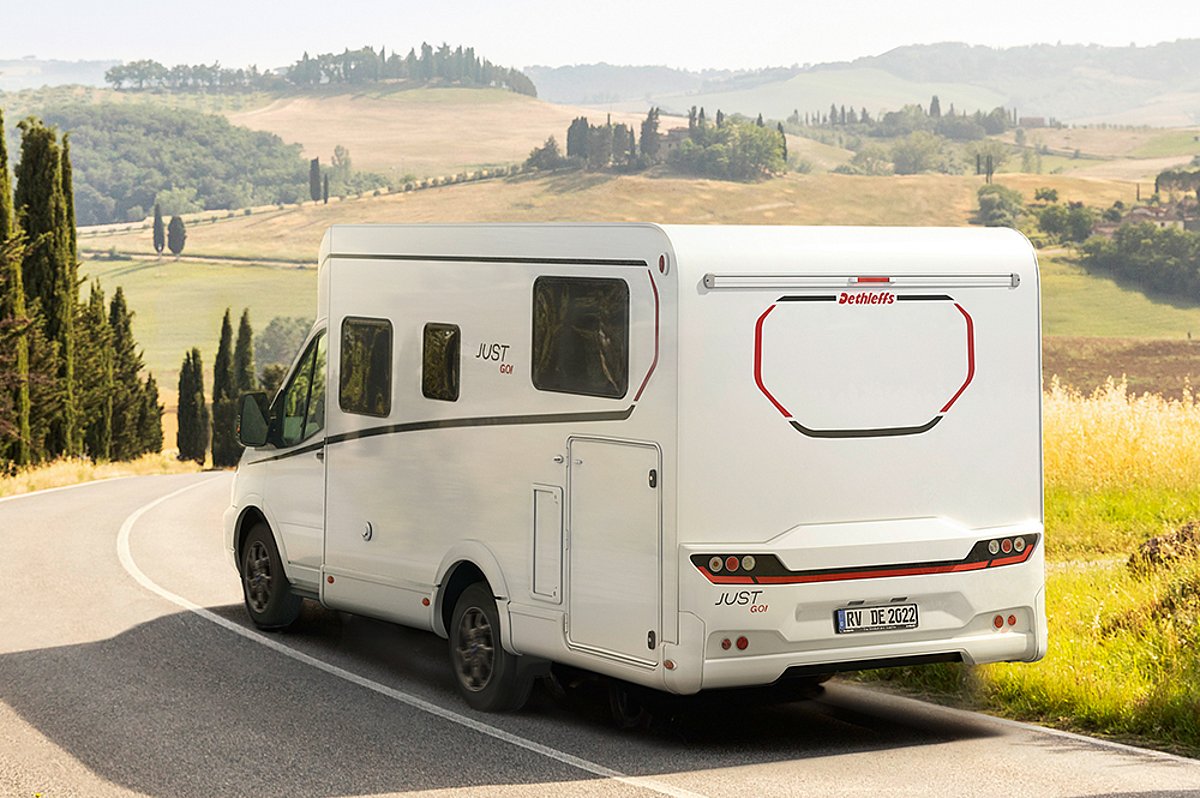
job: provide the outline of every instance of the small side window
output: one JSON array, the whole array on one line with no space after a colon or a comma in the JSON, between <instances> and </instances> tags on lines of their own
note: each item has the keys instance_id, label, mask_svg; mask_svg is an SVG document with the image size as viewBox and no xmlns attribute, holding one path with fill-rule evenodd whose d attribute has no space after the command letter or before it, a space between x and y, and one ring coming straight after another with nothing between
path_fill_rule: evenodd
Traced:
<instances>
[{"instance_id":1,"label":"small side window","mask_svg":"<svg viewBox=\"0 0 1200 798\"><path fill-rule=\"evenodd\" d=\"M389 320L346 317L342 323L340 357L339 406L344 412L372 416L385 417L390 414L392 386L392 326Z\"/></svg>"},{"instance_id":2,"label":"small side window","mask_svg":"<svg viewBox=\"0 0 1200 798\"><path fill-rule=\"evenodd\" d=\"M424 326L423 343L422 393L426 398L454 402L459 398L460 372L460 329L457 325L436 323L429 323Z\"/></svg>"},{"instance_id":3,"label":"small side window","mask_svg":"<svg viewBox=\"0 0 1200 798\"><path fill-rule=\"evenodd\" d=\"M540 390L613 398L625 397L628 385L629 347L629 286L623 279L602 278L539 277L535 282L533 291L532 378L535 387Z\"/></svg>"},{"instance_id":4,"label":"small side window","mask_svg":"<svg viewBox=\"0 0 1200 798\"><path fill-rule=\"evenodd\" d=\"M278 432L280 445L287 448L307 439L323 429L324 423L325 343L325 333L321 332L304 353L286 386L276 398L275 406L278 410Z\"/></svg>"}]
</instances>

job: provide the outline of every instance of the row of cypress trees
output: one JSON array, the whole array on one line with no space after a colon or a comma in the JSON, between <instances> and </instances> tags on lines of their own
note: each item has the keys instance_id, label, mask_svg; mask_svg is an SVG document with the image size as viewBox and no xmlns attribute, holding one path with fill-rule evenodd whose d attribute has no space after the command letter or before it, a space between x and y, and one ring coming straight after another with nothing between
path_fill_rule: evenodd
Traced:
<instances>
[{"instance_id":1,"label":"row of cypress trees","mask_svg":"<svg viewBox=\"0 0 1200 798\"><path fill-rule=\"evenodd\" d=\"M0 467L7 470L64 456L87 456L95 460L127 459L162 450L161 408L152 376L141 382L142 361L131 332L131 314L119 287L106 309L104 292L94 283L87 302L80 302L76 236L69 134L61 136L32 116L20 122L22 156L15 170L16 187L11 186L3 118L0 114Z\"/></svg>"},{"instance_id":2,"label":"row of cypress trees","mask_svg":"<svg viewBox=\"0 0 1200 798\"><path fill-rule=\"evenodd\" d=\"M253 353L253 332L247 308L243 310L234 344L230 309L226 308L222 323L219 343L213 371L211 421L204 394L203 367L199 348L192 348L185 356L180 373L179 383L178 438L179 459L204 463L211 429L212 464L215 468L235 466L242 452L235 430L238 399L242 394L256 390L258 386Z\"/></svg>"}]
</instances>

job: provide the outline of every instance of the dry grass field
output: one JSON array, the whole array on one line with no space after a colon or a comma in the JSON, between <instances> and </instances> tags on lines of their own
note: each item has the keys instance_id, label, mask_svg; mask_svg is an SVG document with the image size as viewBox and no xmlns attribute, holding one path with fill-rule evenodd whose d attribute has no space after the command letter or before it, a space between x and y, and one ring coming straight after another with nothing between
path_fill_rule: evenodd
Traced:
<instances>
[{"instance_id":1,"label":"dry grass field","mask_svg":"<svg viewBox=\"0 0 1200 798\"><path fill-rule=\"evenodd\" d=\"M332 224L367 223L618 221L711 224L815 224L961 226L970 222L981 177L922 175L877 178L824 174L788 176L760 183L740 183L655 176L563 172L558 174L461 184L413 192L294 207L228 218L189 228L186 255L314 260L323 231ZM1116 200L1133 201L1134 187L1128 183L1058 175L1002 175L996 181L1012 187L1031 200L1035 189L1046 185L1058 189L1061 201L1078 200L1102 208ZM145 230L81 239L82 247L97 252L114 247L120 252L152 253L151 231Z\"/></svg>"},{"instance_id":2,"label":"dry grass field","mask_svg":"<svg viewBox=\"0 0 1200 798\"><path fill-rule=\"evenodd\" d=\"M1200 154L1200 141L1194 137L1200 136L1200 129L1173 129L1149 127L1135 128L1065 127L1061 128L1032 128L1025 131L1026 143L1044 145L1053 150L1070 152L1077 150L1086 155L1113 158L1188 156ZM1015 143L1016 131L1009 131L999 138L1010 143Z\"/></svg>"},{"instance_id":3,"label":"dry grass field","mask_svg":"<svg viewBox=\"0 0 1200 798\"><path fill-rule=\"evenodd\" d=\"M327 166L337 144L348 148L354 168L377 172L397 179L406 175L437 176L485 166L523 162L531 151L553 134L563 149L570 120L584 114L594 125L605 120L603 112L553 104L503 90L454 88L401 90L383 88L354 93L314 94L281 97L264 106L241 111L224 112L233 124L277 134L285 141L300 143L306 158L319 157ZM639 125L645 114L614 113L612 122Z\"/></svg>"}]
</instances>

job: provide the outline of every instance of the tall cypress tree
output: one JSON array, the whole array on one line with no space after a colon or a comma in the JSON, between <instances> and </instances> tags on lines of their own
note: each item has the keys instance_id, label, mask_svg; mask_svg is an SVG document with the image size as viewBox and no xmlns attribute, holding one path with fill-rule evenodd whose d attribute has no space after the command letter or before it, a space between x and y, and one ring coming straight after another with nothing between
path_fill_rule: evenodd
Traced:
<instances>
[{"instance_id":1,"label":"tall cypress tree","mask_svg":"<svg viewBox=\"0 0 1200 798\"><path fill-rule=\"evenodd\" d=\"M14 197L18 215L23 223L28 242L22 264L24 287L33 315L42 317L46 337L57 346L56 389L58 410L49 419L46 449L50 456L77 453L79 444L74 403L74 341L73 324L77 299L74 268L67 229L70 225L63 189L62 159L55 132L31 116L17 125L22 130L22 157L17 169L17 184Z\"/></svg>"},{"instance_id":2,"label":"tall cypress tree","mask_svg":"<svg viewBox=\"0 0 1200 798\"><path fill-rule=\"evenodd\" d=\"M156 252L160 257L165 247L165 229L160 204L156 202L154 208L153 237L153 245Z\"/></svg>"},{"instance_id":3,"label":"tall cypress tree","mask_svg":"<svg viewBox=\"0 0 1200 798\"><path fill-rule=\"evenodd\" d=\"M235 423L236 411L233 397L235 390L234 384L233 347L230 309L227 308L223 318L218 349L214 363L212 399L212 459L214 467L226 467L235 465L240 454L235 437Z\"/></svg>"},{"instance_id":4,"label":"tall cypress tree","mask_svg":"<svg viewBox=\"0 0 1200 798\"><path fill-rule=\"evenodd\" d=\"M241 316L234 354L233 363L234 391L231 397L236 400L241 394L254 391L258 386L254 361L253 344L253 333L250 321L248 307Z\"/></svg>"},{"instance_id":5,"label":"tall cypress tree","mask_svg":"<svg viewBox=\"0 0 1200 798\"><path fill-rule=\"evenodd\" d=\"M178 460L192 460L202 465L205 459L208 437L208 411L205 403L202 378L202 364L199 348L194 348L184 356L179 379L178 430L177 435Z\"/></svg>"},{"instance_id":6,"label":"tall cypress tree","mask_svg":"<svg viewBox=\"0 0 1200 798\"><path fill-rule=\"evenodd\" d=\"M163 437L162 424L163 406L159 404L157 384L152 374L149 374L141 392L142 398L138 424L139 434L139 447L142 453L159 453L162 449Z\"/></svg>"},{"instance_id":7,"label":"tall cypress tree","mask_svg":"<svg viewBox=\"0 0 1200 798\"><path fill-rule=\"evenodd\" d=\"M218 349L214 363L212 397L214 402L224 399L230 398L234 395L233 344L230 308L227 307L222 322Z\"/></svg>"},{"instance_id":8,"label":"tall cypress tree","mask_svg":"<svg viewBox=\"0 0 1200 798\"><path fill-rule=\"evenodd\" d=\"M116 460L130 460L140 455L139 443L138 416L141 400L140 393L142 388L139 376L143 363L132 333L132 313L128 309L122 287L117 287L110 305L108 321L112 336L112 348L114 363L112 449L112 458Z\"/></svg>"},{"instance_id":9,"label":"tall cypress tree","mask_svg":"<svg viewBox=\"0 0 1200 798\"><path fill-rule=\"evenodd\" d=\"M9 439L0 438L0 460L9 460L19 466L32 462L30 423L29 364L29 343L23 327L28 323L22 270L23 250L17 231L11 183L8 168L7 147L2 110L0 110L0 327L11 340L12 349L11 364L5 367L10 372L4 388L11 396L12 433Z\"/></svg>"},{"instance_id":10,"label":"tall cypress tree","mask_svg":"<svg viewBox=\"0 0 1200 798\"><path fill-rule=\"evenodd\" d=\"M310 171L309 175L310 187L310 197L315 202L321 199L321 175L320 171L319 158L313 158L310 162Z\"/></svg>"},{"instance_id":11,"label":"tall cypress tree","mask_svg":"<svg viewBox=\"0 0 1200 798\"><path fill-rule=\"evenodd\" d=\"M74 326L79 304L78 253L72 166L70 158L70 134L63 132L60 165L65 214L61 222L67 260L59 275L58 293L63 306L66 329L61 337L63 363L61 373L66 389L65 407L66 411L65 425L68 437L68 454L75 455L83 452L83 429L77 406L78 379L75 367L75 350L77 342Z\"/></svg>"},{"instance_id":12,"label":"tall cypress tree","mask_svg":"<svg viewBox=\"0 0 1200 798\"><path fill-rule=\"evenodd\" d=\"M83 430L85 454L96 461L112 459L112 437L115 384L114 367L113 332L110 326L103 292L97 279L91 286L88 303L80 305L76 328L79 334L79 345L76 352L78 372L87 378L81 380L78 401Z\"/></svg>"}]
</instances>

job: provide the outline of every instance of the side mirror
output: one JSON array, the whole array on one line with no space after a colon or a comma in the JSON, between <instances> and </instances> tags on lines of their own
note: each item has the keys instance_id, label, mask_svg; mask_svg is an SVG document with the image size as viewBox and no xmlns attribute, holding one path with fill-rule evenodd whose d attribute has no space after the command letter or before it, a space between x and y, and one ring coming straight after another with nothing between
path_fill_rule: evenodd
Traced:
<instances>
[{"instance_id":1,"label":"side mirror","mask_svg":"<svg viewBox=\"0 0 1200 798\"><path fill-rule=\"evenodd\" d=\"M262 392L255 392L242 395L239 402L236 428L238 440L243 446L252 448L264 446L268 442L269 426L268 418L269 406L266 394Z\"/></svg>"}]
</instances>

